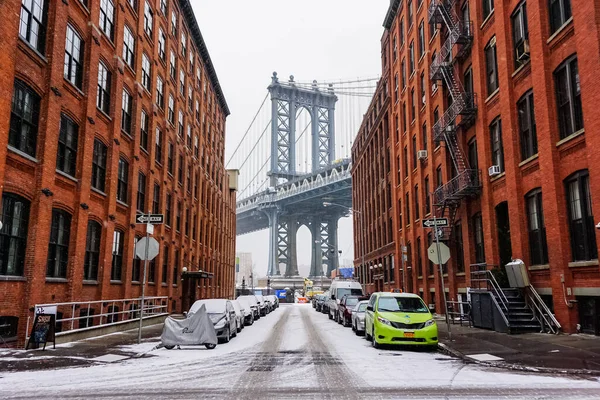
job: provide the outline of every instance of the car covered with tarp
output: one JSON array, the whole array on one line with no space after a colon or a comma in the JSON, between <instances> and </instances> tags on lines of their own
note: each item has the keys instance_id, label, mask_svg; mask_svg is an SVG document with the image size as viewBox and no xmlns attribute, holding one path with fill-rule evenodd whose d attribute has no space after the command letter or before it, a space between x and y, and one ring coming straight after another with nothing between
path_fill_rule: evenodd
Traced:
<instances>
[{"instance_id":1,"label":"car covered with tarp","mask_svg":"<svg viewBox=\"0 0 600 400\"><path fill-rule=\"evenodd\" d=\"M188 313L186 319L176 319L168 316L164 322L161 338L162 343L166 349L172 349L176 346L185 345L203 345L208 349L214 349L218 342L216 331L214 325L207 312L205 304L198 309Z\"/></svg>"}]
</instances>

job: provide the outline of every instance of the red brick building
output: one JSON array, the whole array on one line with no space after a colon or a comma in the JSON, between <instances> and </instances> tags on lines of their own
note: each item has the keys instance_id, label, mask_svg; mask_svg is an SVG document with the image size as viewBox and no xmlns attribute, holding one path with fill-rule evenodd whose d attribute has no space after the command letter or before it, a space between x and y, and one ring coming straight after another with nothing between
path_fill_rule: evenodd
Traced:
<instances>
[{"instance_id":1,"label":"red brick building","mask_svg":"<svg viewBox=\"0 0 600 400\"><path fill-rule=\"evenodd\" d=\"M388 147L392 164L388 173L394 189L390 206L394 225L395 260L401 260L402 246L407 246L406 289L420 294L441 313L444 308L438 267L428 261L426 250L432 240L431 230L423 227L421 221L436 214L450 219L451 227L443 232L453 255L443 274L448 299L466 299L471 264L486 264L490 269L520 258L528 266L530 281L553 311L566 332L574 332L579 323L582 331L600 335L600 268L598 264L596 228L600 206L600 174L593 168L600 139L595 133L600 125L594 118L594 108L600 105L600 94L595 86L600 58L600 12L594 2L579 2L572 8L570 0L542 1L450 1L396 0L391 2L384 24L382 80L387 80L390 94L389 131L376 153ZM402 270L396 266L393 284L402 288ZM354 151L360 147L360 133ZM355 200L364 195L355 192ZM361 265L360 255L354 264Z\"/></svg>"},{"instance_id":2,"label":"red brick building","mask_svg":"<svg viewBox=\"0 0 600 400\"><path fill-rule=\"evenodd\" d=\"M0 325L4 325L3 337L23 337L30 307L41 303L136 298L140 295L144 263L134 259L134 242L145 234L145 225L133 225L137 212L165 213L165 225L157 225L154 237L160 242L160 254L149 266L146 296L168 296L169 311L180 311L196 297L233 297L234 291L235 194L230 188L228 176L223 164L225 124L229 111L189 0L113 0L91 1L7 0L0 4L3 20L0 31L0 175L2 207L0 241ZM206 271L205 279L185 279L185 272Z\"/></svg>"}]
</instances>

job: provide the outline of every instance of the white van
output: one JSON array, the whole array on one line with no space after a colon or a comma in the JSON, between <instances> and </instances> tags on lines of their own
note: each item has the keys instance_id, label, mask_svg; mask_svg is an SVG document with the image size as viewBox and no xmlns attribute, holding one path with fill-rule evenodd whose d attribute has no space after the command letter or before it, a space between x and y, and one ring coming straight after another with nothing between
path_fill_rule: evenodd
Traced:
<instances>
[{"instance_id":1,"label":"white van","mask_svg":"<svg viewBox=\"0 0 600 400\"><path fill-rule=\"evenodd\" d=\"M338 306L343 296L345 295L362 296L363 294L362 286L359 282L351 280L346 280L334 279L330 286L329 293L329 297L327 300L329 311L329 319L334 319L337 321Z\"/></svg>"}]
</instances>

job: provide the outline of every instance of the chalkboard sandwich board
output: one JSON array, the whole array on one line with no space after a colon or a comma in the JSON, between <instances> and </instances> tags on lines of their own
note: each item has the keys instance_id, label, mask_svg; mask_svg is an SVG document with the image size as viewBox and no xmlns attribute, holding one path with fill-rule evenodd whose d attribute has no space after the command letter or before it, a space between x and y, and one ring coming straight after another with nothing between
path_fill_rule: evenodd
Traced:
<instances>
[{"instance_id":1,"label":"chalkboard sandwich board","mask_svg":"<svg viewBox=\"0 0 600 400\"><path fill-rule=\"evenodd\" d=\"M47 342L53 342L53 348L55 348L55 314L36 314L26 349L33 348L38 348L42 342L44 351Z\"/></svg>"}]
</instances>

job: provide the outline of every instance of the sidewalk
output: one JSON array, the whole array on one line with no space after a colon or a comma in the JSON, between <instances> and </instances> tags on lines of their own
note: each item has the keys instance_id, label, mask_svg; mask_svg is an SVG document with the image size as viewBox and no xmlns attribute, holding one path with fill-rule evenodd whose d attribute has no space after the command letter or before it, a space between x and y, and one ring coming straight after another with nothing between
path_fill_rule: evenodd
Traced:
<instances>
[{"instance_id":1,"label":"sidewalk","mask_svg":"<svg viewBox=\"0 0 600 400\"><path fill-rule=\"evenodd\" d=\"M38 370L92 365L97 364L117 361L138 356L134 351L121 349L122 346L137 344L138 329L123 331L75 342L57 345L54 350L51 343L47 345L45 350L37 349L33 350L13 349L4 349L0 347L0 373L33 370ZM163 323L144 327L142 331L142 342L149 342L159 337L162 331Z\"/></svg>"},{"instance_id":2,"label":"sidewalk","mask_svg":"<svg viewBox=\"0 0 600 400\"><path fill-rule=\"evenodd\" d=\"M493 331L457 325L451 325L452 341L448 340L447 326L444 319L437 319L441 349L466 361L498 367L521 370L556 373L600 375L600 337L578 334L571 335L565 334L556 335L539 333L531 333L510 335Z\"/></svg>"}]
</instances>

